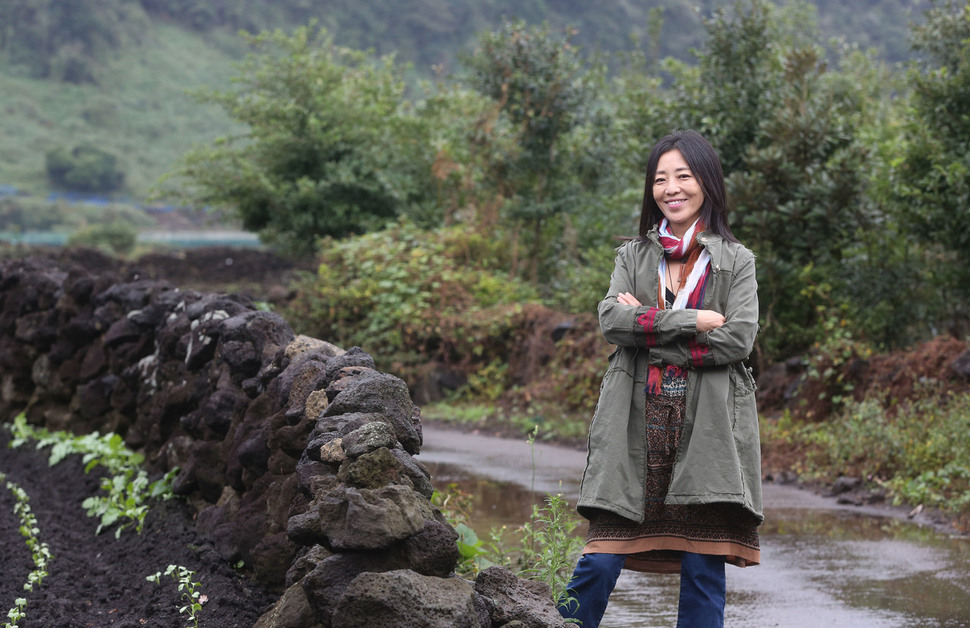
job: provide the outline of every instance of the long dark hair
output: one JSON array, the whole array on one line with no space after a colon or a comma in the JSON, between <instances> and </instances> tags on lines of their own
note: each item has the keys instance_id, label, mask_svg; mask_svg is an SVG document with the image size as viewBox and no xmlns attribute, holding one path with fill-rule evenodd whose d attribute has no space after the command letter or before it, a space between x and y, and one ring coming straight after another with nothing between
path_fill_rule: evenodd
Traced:
<instances>
[{"instance_id":1,"label":"long dark hair","mask_svg":"<svg viewBox=\"0 0 970 628\"><path fill-rule=\"evenodd\" d=\"M675 149L680 151L693 174L700 182L704 195L700 215L706 230L714 233L729 241L738 242L729 226L727 218L727 197L722 167L718 156L711 144L694 130L682 130L667 135L655 144L649 156L646 173L643 203L638 234L642 239L652 228L663 220L664 216L653 195L653 185L660 156Z\"/></svg>"}]
</instances>

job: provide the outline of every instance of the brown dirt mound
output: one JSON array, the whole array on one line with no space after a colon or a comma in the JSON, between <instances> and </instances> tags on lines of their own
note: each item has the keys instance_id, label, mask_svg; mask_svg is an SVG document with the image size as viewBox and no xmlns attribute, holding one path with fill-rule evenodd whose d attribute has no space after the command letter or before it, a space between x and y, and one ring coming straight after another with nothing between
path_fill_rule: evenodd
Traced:
<instances>
[{"instance_id":1,"label":"brown dirt mound","mask_svg":"<svg viewBox=\"0 0 970 628\"><path fill-rule=\"evenodd\" d=\"M849 384L853 398L859 400L877 393L886 395L888 399L913 399L930 394L936 395L949 391L959 392L970 391L970 380L956 365L970 354L970 346L965 342L949 336L940 336L909 349L864 358L856 357L849 360L839 369L842 384L833 384L836 378L823 381L807 377L805 358L797 358L773 365L758 376L759 409L764 415L771 416L787 410L797 417L805 419L824 420L831 414L833 393L838 393L837 387ZM822 363L819 368L822 372L830 365Z\"/></svg>"},{"instance_id":2,"label":"brown dirt mound","mask_svg":"<svg viewBox=\"0 0 970 628\"><path fill-rule=\"evenodd\" d=\"M865 392L875 389L887 390L891 398L900 399L918 396L919 383L934 380L943 382L948 390L968 390L968 381L953 369L954 362L962 354L968 351L967 343L948 336L940 336L907 351L875 356L870 360L865 379L861 382Z\"/></svg>"}]
</instances>

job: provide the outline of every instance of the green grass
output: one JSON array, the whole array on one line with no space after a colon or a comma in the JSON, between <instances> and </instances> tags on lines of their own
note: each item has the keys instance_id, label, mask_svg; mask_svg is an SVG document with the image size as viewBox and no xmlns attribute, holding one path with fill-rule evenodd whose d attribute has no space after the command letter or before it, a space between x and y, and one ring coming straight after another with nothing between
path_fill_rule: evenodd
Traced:
<instances>
[{"instance_id":1,"label":"green grass","mask_svg":"<svg viewBox=\"0 0 970 628\"><path fill-rule=\"evenodd\" d=\"M859 402L851 401L840 411L821 422L799 421L787 413L776 420L762 422L762 440L766 447L792 445L801 453L800 459L792 461L792 469L808 479L832 481L840 475L859 477L874 487L883 487L896 504L932 506L966 521L970 519L970 393L943 392L930 384L912 399L895 400L886 395L872 395Z\"/></svg>"},{"instance_id":2,"label":"green grass","mask_svg":"<svg viewBox=\"0 0 970 628\"><path fill-rule=\"evenodd\" d=\"M157 181L192 145L209 142L233 129L231 121L219 107L196 103L185 91L204 86L227 87L235 71L232 64L244 54L241 40L225 33L197 34L157 22L150 26L140 43L129 43L118 49L99 74L101 85L77 85L27 78L0 67L0 180L0 184L10 184L33 194L44 195L52 191L45 172L45 152L55 147L90 142L118 156L126 175L126 195L143 200Z\"/></svg>"}]
</instances>

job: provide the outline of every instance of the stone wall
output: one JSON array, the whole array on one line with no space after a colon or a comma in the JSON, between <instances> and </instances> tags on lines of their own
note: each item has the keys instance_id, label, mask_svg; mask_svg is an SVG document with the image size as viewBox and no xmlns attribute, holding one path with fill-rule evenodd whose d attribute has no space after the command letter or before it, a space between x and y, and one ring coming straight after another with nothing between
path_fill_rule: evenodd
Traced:
<instances>
[{"instance_id":1,"label":"stone wall","mask_svg":"<svg viewBox=\"0 0 970 628\"><path fill-rule=\"evenodd\" d=\"M458 558L455 531L431 504L432 485L427 470L413 458L422 445L420 415L403 380L375 370L373 359L358 347L345 351L323 340L297 336L279 314L259 310L245 297L180 290L166 282L126 277L101 262L96 273L65 258L35 257L0 264L0 413L8 418L23 410L32 424L77 432L110 431L123 435L129 447L143 451L152 470L180 469L175 488L197 511L197 528L210 535L224 561L245 561L257 579L281 593L278 603L256 624L261 627L440 626L444 627L561 626L545 589L496 567L485 571L472 583L453 574Z\"/></svg>"}]
</instances>

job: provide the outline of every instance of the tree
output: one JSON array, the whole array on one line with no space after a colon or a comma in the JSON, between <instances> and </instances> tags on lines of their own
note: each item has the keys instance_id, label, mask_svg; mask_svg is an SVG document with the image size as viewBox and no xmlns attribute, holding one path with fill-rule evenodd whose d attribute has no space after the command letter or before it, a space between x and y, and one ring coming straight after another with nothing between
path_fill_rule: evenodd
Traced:
<instances>
[{"instance_id":1,"label":"tree","mask_svg":"<svg viewBox=\"0 0 970 628\"><path fill-rule=\"evenodd\" d=\"M95 146L87 144L81 144L72 148L62 147L53 149L46 154L46 168L49 176L54 185L68 190L97 193L108 193L116 191L124 185L124 173L120 170L116 156Z\"/></svg>"},{"instance_id":2,"label":"tree","mask_svg":"<svg viewBox=\"0 0 970 628\"><path fill-rule=\"evenodd\" d=\"M279 31L245 37L255 50L241 65L236 90L204 92L199 98L222 106L245 131L190 152L173 175L188 180L187 198L196 204L226 207L237 213L246 229L258 232L264 240L300 253L312 251L318 239L325 236L342 237L379 228L412 205L420 204L429 187L430 159L423 122L410 115L403 97L404 87L389 56L375 62L365 53L335 46L327 32L310 25L287 35Z\"/></svg>"},{"instance_id":3,"label":"tree","mask_svg":"<svg viewBox=\"0 0 970 628\"><path fill-rule=\"evenodd\" d=\"M912 66L909 75L912 99L904 156L897 162L893 177L899 216L913 234L935 249L944 251L955 263L939 265L953 274L948 280L963 296L954 295L949 306L965 301L970 292L970 157L970 4L948 0L927 11L925 23L913 29L913 47L920 57Z\"/></svg>"},{"instance_id":4,"label":"tree","mask_svg":"<svg viewBox=\"0 0 970 628\"><path fill-rule=\"evenodd\" d=\"M474 55L467 61L470 85L494 103L474 127L471 140L483 163L485 183L504 204L505 215L512 224L511 234L514 244L525 240L532 280L536 282L541 270L547 275L563 257L562 252L548 250L551 243L561 243L566 218L588 203L596 203L595 196L611 171L612 154L607 117L594 106L594 73L586 70L576 48L570 42L573 31L553 35L546 27L529 27L522 21L505 23L496 31L484 34Z\"/></svg>"}]
</instances>

